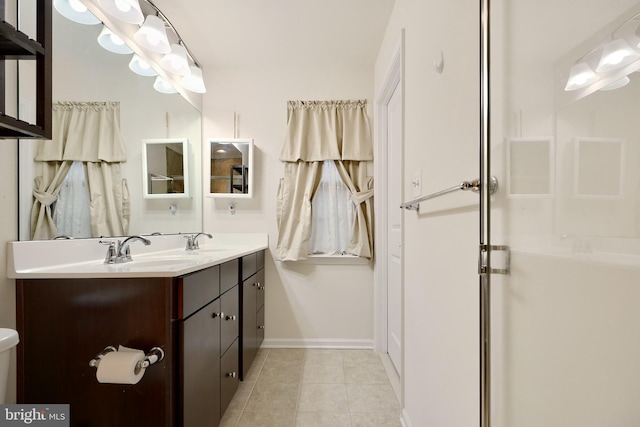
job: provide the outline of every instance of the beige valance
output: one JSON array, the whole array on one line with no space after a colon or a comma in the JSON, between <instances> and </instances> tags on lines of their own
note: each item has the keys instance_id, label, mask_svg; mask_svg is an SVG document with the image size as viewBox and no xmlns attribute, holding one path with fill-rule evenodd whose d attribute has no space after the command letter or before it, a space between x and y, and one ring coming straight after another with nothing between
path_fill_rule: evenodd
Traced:
<instances>
[{"instance_id":1,"label":"beige valance","mask_svg":"<svg viewBox=\"0 0 640 427\"><path fill-rule=\"evenodd\" d=\"M126 162L126 153L123 139L120 130L120 102L58 102L53 104L53 136L51 141L38 141L35 161L72 161L95 162Z\"/></svg>"},{"instance_id":2,"label":"beige valance","mask_svg":"<svg viewBox=\"0 0 640 427\"><path fill-rule=\"evenodd\" d=\"M369 123L366 111L366 100L348 100L344 101L288 101L288 124L284 142L279 160L289 162L296 162L300 160L308 162L330 160L373 161L373 151Z\"/></svg>"}]
</instances>

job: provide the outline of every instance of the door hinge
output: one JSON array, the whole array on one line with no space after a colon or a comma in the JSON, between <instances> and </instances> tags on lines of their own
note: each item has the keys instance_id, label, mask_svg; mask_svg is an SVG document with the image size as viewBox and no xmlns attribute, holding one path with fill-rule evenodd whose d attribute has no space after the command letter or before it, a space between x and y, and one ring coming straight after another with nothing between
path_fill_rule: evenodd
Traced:
<instances>
[{"instance_id":1,"label":"door hinge","mask_svg":"<svg viewBox=\"0 0 640 427\"><path fill-rule=\"evenodd\" d=\"M510 247L506 245L491 245L481 244L479 246L478 269L478 274L488 274L486 273L508 275L510 272ZM489 268L488 263L488 252L491 251L492 255L496 252L503 252L503 257L502 255L504 265L503 268ZM492 257L492 264L496 265L498 257Z\"/></svg>"}]
</instances>

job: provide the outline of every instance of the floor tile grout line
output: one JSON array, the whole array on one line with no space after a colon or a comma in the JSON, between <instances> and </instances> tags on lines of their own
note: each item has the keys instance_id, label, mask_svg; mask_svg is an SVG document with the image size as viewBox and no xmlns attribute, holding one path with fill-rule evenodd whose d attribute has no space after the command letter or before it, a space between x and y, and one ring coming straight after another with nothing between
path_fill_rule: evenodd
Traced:
<instances>
[{"instance_id":1,"label":"floor tile grout line","mask_svg":"<svg viewBox=\"0 0 640 427\"><path fill-rule=\"evenodd\" d=\"M270 351L269 349L266 349L266 354L263 359L256 375L256 379L250 387L250 390L248 396L246 400L242 406L241 412L236 422L236 427L237 427L240 422L248 404L254 389L258 381L258 379L261 373L267 358Z\"/></svg>"}]
</instances>

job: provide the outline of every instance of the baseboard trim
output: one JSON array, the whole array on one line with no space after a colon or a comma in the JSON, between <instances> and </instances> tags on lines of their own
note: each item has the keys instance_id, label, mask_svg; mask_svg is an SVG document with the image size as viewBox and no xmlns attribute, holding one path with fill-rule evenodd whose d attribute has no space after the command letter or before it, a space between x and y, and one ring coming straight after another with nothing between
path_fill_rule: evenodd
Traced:
<instances>
[{"instance_id":1,"label":"baseboard trim","mask_svg":"<svg viewBox=\"0 0 640 427\"><path fill-rule=\"evenodd\" d=\"M401 413L400 421L402 426L403 427L413 427L413 425L410 420L407 411L406 413L406 408L404 408Z\"/></svg>"},{"instance_id":2,"label":"baseboard trim","mask_svg":"<svg viewBox=\"0 0 640 427\"><path fill-rule=\"evenodd\" d=\"M306 348L311 349L315 348L326 349L373 349L373 340L355 339L279 339L265 339L262 344L262 348Z\"/></svg>"}]
</instances>

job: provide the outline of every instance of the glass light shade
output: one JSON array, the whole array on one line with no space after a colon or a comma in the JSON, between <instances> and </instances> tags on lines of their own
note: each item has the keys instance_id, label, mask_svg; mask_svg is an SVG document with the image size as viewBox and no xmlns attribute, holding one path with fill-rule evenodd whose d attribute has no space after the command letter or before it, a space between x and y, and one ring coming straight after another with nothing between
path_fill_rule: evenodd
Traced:
<instances>
[{"instance_id":1,"label":"glass light shade","mask_svg":"<svg viewBox=\"0 0 640 427\"><path fill-rule=\"evenodd\" d=\"M103 29L98 37L98 43L105 49L111 52L119 54L129 54L134 52L127 46L121 38L106 27L103 27Z\"/></svg>"},{"instance_id":2,"label":"glass light shade","mask_svg":"<svg viewBox=\"0 0 640 427\"><path fill-rule=\"evenodd\" d=\"M601 88L600 89L601 91L605 91L614 90L625 86L630 83L630 80L628 76L625 76L621 78L616 80Z\"/></svg>"},{"instance_id":3,"label":"glass light shade","mask_svg":"<svg viewBox=\"0 0 640 427\"><path fill-rule=\"evenodd\" d=\"M164 21L160 18L154 15L148 15L143 24L134 35L134 38L139 45L144 48L156 53L167 54L171 52L171 48L168 41Z\"/></svg>"},{"instance_id":4,"label":"glass light shade","mask_svg":"<svg viewBox=\"0 0 640 427\"><path fill-rule=\"evenodd\" d=\"M144 21L144 16L141 10L140 5L138 0L99 0L99 3L105 11L121 21L133 24L140 24Z\"/></svg>"},{"instance_id":5,"label":"glass light shade","mask_svg":"<svg viewBox=\"0 0 640 427\"><path fill-rule=\"evenodd\" d=\"M136 54L134 54L129 64L129 68L135 73L142 76L156 76L157 72L145 61Z\"/></svg>"},{"instance_id":6,"label":"glass light shade","mask_svg":"<svg viewBox=\"0 0 640 427\"><path fill-rule=\"evenodd\" d=\"M153 86L155 90L162 93L169 94L177 93L177 90L169 83L166 80L159 76L157 76L154 82Z\"/></svg>"},{"instance_id":7,"label":"glass light shade","mask_svg":"<svg viewBox=\"0 0 640 427\"><path fill-rule=\"evenodd\" d=\"M202 71L199 67L195 66L190 66L190 73L184 76L181 81L182 86L186 89L192 92L199 93L205 93L206 91L202 75Z\"/></svg>"},{"instance_id":8,"label":"glass light shade","mask_svg":"<svg viewBox=\"0 0 640 427\"><path fill-rule=\"evenodd\" d=\"M594 71L590 68L588 64L584 62L580 62L572 66L570 71L568 80L564 90L567 91L571 91L579 89L587 86L593 83L598 80L598 77Z\"/></svg>"},{"instance_id":9,"label":"glass light shade","mask_svg":"<svg viewBox=\"0 0 640 427\"><path fill-rule=\"evenodd\" d=\"M633 50L624 40L619 38L606 43L602 49L602 54L598 65L595 72L604 72L620 68L640 58L640 54Z\"/></svg>"},{"instance_id":10,"label":"glass light shade","mask_svg":"<svg viewBox=\"0 0 640 427\"><path fill-rule=\"evenodd\" d=\"M54 6L57 11L66 18L80 24L91 25L99 24L101 21L97 18L78 0L54 0Z\"/></svg>"},{"instance_id":11,"label":"glass light shade","mask_svg":"<svg viewBox=\"0 0 640 427\"><path fill-rule=\"evenodd\" d=\"M190 72L187 58L187 54L186 49L182 45L178 44L171 44L171 52L165 55L160 61L160 65L166 70L172 73L182 76L187 74Z\"/></svg>"}]
</instances>

